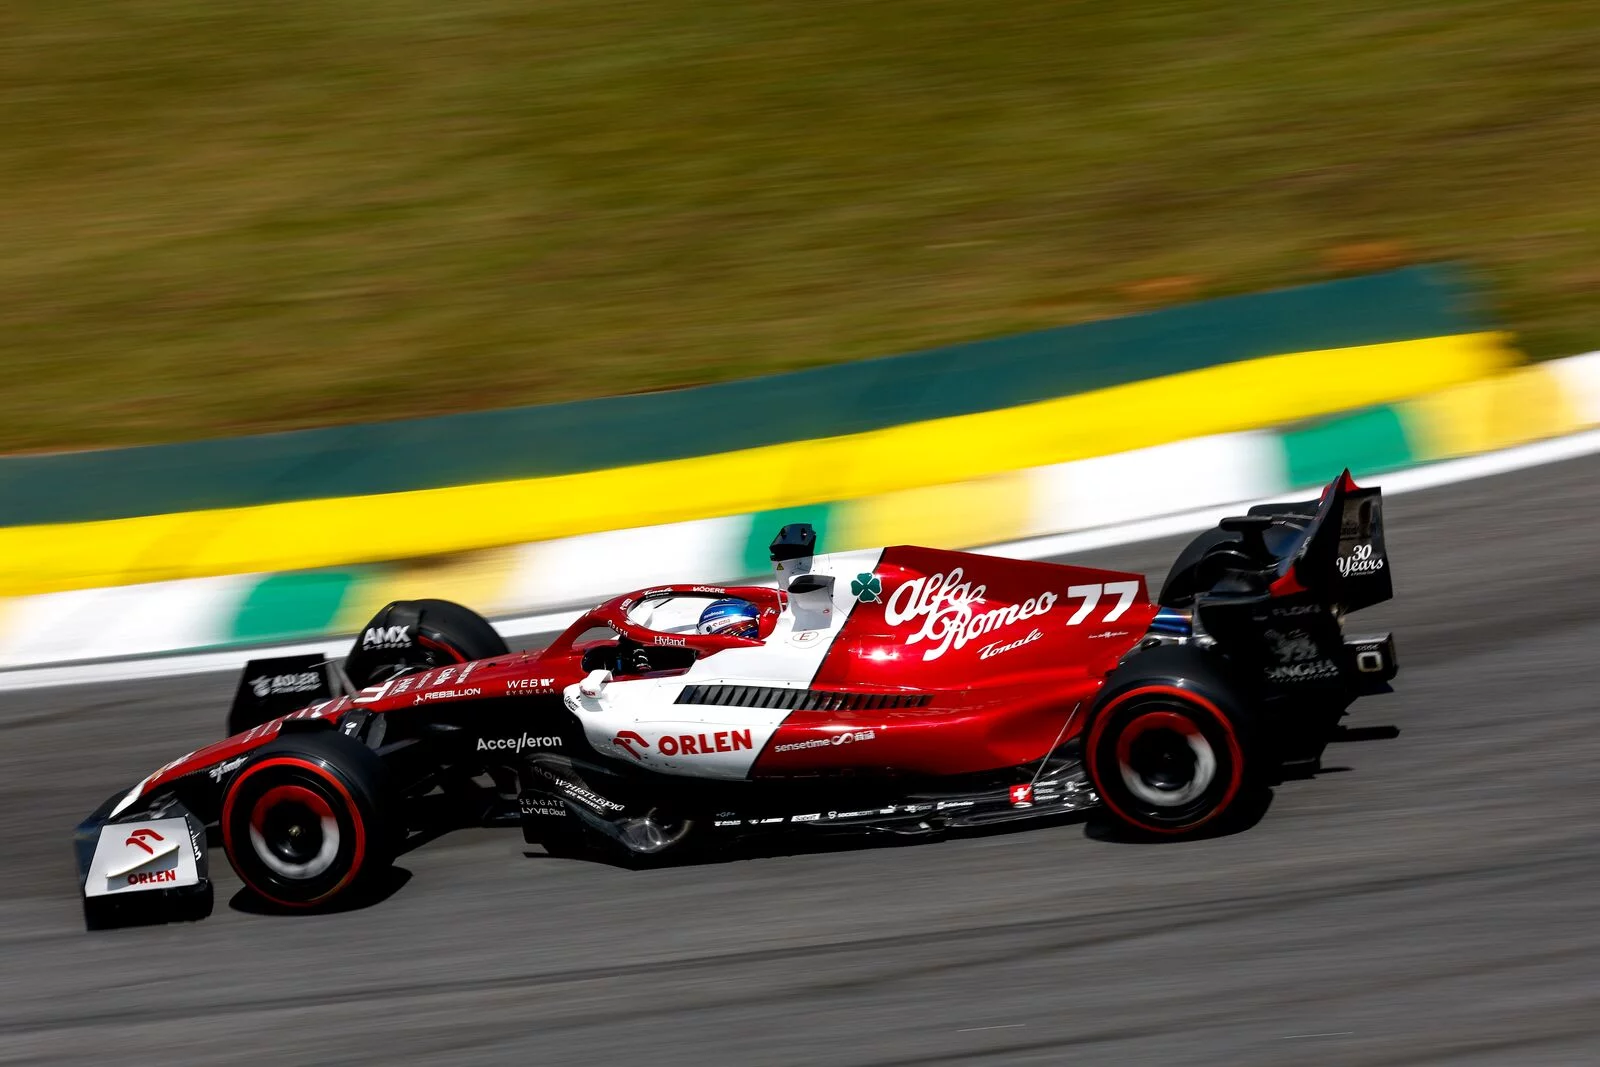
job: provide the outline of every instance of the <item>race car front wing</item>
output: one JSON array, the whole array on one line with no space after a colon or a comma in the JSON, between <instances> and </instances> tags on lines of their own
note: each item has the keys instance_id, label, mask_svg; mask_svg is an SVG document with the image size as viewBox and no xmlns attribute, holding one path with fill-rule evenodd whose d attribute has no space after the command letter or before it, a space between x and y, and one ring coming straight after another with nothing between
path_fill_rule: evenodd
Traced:
<instances>
[{"instance_id":1,"label":"race car front wing","mask_svg":"<svg viewBox=\"0 0 1600 1067\"><path fill-rule=\"evenodd\" d=\"M90 929L204 919L212 912L213 888L209 877L205 825L175 800L131 818L124 813L116 822L112 813L125 794L118 792L76 828L74 842L85 920Z\"/></svg>"}]
</instances>

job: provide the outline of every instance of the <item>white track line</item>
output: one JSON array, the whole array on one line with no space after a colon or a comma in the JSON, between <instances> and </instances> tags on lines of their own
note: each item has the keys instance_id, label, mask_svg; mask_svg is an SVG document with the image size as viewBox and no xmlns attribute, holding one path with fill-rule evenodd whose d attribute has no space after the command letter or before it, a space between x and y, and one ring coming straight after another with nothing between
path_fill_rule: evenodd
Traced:
<instances>
[{"instance_id":1,"label":"white track line","mask_svg":"<svg viewBox=\"0 0 1600 1067\"><path fill-rule=\"evenodd\" d=\"M1323 487L1317 484L1250 501L1235 502L1125 523L987 546L973 551L1012 559L1038 559L1156 539L1204 529L1254 504L1316 497ZM1600 428L1498 451L1428 464L1361 479L1381 487L1387 497L1473 480L1600 453Z\"/></svg>"},{"instance_id":2,"label":"white track line","mask_svg":"<svg viewBox=\"0 0 1600 1067\"><path fill-rule=\"evenodd\" d=\"M129 681L238 670L251 659L319 652L332 658L345 654L349 636L287 645L215 651L93 663L16 668L0 672L0 692L95 683ZM987 546L976 551L1007 558L1038 559L1140 542L1204 529L1254 503L1273 500L1310 498L1320 486L1280 494L1258 501L1238 502L1104 527ZM1376 480L1388 497L1516 471L1600 453L1600 428L1493 452L1391 472ZM496 621L496 628L509 639L559 631L583 614L578 609L523 616Z\"/></svg>"}]
</instances>

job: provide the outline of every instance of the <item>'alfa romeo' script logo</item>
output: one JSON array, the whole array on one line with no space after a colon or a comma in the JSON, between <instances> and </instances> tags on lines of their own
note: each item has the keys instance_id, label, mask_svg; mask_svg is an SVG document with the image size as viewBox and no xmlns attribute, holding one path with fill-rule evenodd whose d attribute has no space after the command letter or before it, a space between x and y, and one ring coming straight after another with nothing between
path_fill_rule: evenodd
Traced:
<instances>
[{"instance_id":1,"label":"'alfa romeo' script logo","mask_svg":"<svg viewBox=\"0 0 1600 1067\"><path fill-rule=\"evenodd\" d=\"M973 612L972 603L983 599L987 587L964 580L963 568L956 567L947 575L942 573L912 579L897 587L885 605L885 620L893 627L921 617L922 626L905 641L908 646L927 640L934 645L923 652L924 661L936 660L952 648L960 649L974 639L1017 622L1047 614L1057 602L1056 594L1045 592L1023 601L980 613Z\"/></svg>"}]
</instances>

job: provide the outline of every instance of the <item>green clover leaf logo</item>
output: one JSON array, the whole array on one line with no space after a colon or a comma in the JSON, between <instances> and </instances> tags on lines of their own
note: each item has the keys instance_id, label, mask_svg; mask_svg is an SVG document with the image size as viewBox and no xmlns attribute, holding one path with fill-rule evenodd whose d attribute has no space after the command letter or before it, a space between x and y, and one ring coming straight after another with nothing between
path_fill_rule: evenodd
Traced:
<instances>
[{"instance_id":1,"label":"green clover leaf logo","mask_svg":"<svg viewBox=\"0 0 1600 1067\"><path fill-rule=\"evenodd\" d=\"M851 583L851 591L858 601L864 603L879 601L882 589L881 581L874 573L860 573Z\"/></svg>"}]
</instances>

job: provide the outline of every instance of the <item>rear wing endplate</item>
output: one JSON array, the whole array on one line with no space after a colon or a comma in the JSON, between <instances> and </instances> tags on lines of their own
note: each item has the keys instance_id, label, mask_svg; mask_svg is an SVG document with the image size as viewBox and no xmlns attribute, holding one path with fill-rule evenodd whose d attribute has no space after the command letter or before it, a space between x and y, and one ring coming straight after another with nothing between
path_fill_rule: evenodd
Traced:
<instances>
[{"instance_id":1,"label":"rear wing endplate","mask_svg":"<svg viewBox=\"0 0 1600 1067\"><path fill-rule=\"evenodd\" d=\"M1319 602L1350 612L1391 599L1393 594L1392 577L1385 544L1380 488L1359 488L1347 469L1324 490L1314 517L1295 546L1285 554L1270 590L1276 597L1308 592Z\"/></svg>"}]
</instances>

